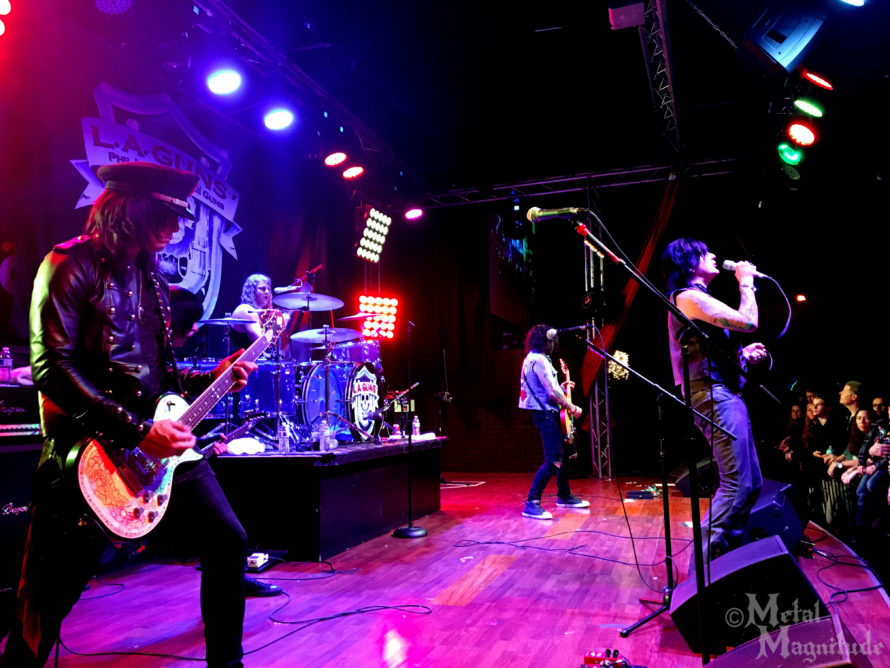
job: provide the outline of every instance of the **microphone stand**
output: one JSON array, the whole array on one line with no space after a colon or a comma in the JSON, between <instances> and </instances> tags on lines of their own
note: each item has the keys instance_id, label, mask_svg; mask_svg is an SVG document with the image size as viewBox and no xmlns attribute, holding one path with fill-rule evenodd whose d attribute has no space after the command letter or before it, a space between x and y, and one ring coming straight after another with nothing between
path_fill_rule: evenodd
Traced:
<instances>
[{"instance_id":1,"label":"microphone stand","mask_svg":"<svg viewBox=\"0 0 890 668\"><path fill-rule=\"evenodd\" d=\"M413 508L412 489L413 467L412 447L413 433L413 417L414 411L410 410L407 413L408 418L406 429L408 433L408 447L407 451L408 459L408 525L394 530L393 537L402 538L419 538L427 535L425 528L413 526ZM411 360L412 356L411 335L415 324L408 319L408 377L411 378ZM407 394L420 384L416 382L408 389L396 396L393 400ZM409 401L409 410L411 405Z\"/></svg>"}]
</instances>

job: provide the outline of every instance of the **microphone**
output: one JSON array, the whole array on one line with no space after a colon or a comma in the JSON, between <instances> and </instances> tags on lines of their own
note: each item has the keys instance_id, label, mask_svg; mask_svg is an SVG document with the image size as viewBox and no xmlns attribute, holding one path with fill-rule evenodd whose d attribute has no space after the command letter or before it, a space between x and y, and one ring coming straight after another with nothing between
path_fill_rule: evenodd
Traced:
<instances>
[{"instance_id":1,"label":"microphone","mask_svg":"<svg viewBox=\"0 0 890 668\"><path fill-rule=\"evenodd\" d=\"M567 328L557 329L552 328L547 330L546 335L546 339L553 340L557 338L558 334L582 330L586 329L592 325L581 325Z\"/></svg>"},{"instance_id":2,"label":"microphone","mask_svg":"<svg viewBox=\"0 0 890 668\"><path fill-rule=\"evenodd\" d=\"M319 265L312 269L305 272L305 275L311 275L317 272L322 269L323 265L319 263Z\"/></svg>"},{"instance_id":3,"label":"microphone","mask_svg":"<svg viewBox=\"0 0 890 668\"><path fill-rule=\"evenodd\" d=\"M302 280L298 279L295 282L288 286L282 287L273 287L273 293L277 295L278 294L293 292L300 289L303 284Z\"/></svg>"},{"instance_id":4,"label":"microphone","mask_svg":"<svg viewBox=\"0 0 890 668\"><path fill-rule=\"evenodd\" d=\"M575 217L580 213L588 211L588 209L580 208L542 209L538 207L532 207L527 213L527 218L530 222L535 223L553 219L570 219Z\"/></svg>"},{"instance_id":5,"label":"microphone","mask_svg":"<svg viewBox=\"0 0 890 668\"><path fill-rule=\"evenodd\" d=\"M730 272L734 272L738 263L730 260L724 260L722 264L723 269ZM753 276L757 278L770 278L765 274L758 271L753 272Z\"/></svg>"}]
</instances>

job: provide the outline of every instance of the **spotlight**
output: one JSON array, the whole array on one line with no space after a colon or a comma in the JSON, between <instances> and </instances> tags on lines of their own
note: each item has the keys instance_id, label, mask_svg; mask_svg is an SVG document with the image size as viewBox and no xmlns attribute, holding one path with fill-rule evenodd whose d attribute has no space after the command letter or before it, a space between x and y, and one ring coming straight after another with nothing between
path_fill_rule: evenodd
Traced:
<instances>
[{"instance_id":1,"label":"spotlight","mask_svg":"<svg viewBox=\"0 0 890 668\"><path fill-rule=\"evenodd\" d=\"M230 68L225 68L211 72L206 79L206 83L209 90L215 94L220 95L228 95L233 93L239 89L242 83L242 78L239 72Z\"/></svg>"},{"instance_id":2,"label":"spotlight","mask_svg":"<svg viewBox=\"0 0 890 668\"><path fill-rule=\"evenodd\" d=\"M793 104L797 109L806 114L815 118L821 118L824 114L822 107L813 99L805 98L796 98Z\"/></svg>"},{"instance_id":3,"label":"spotlight","mask_svg":"<svg viewBox=\"0 0 890 668\"><path fill-rule=\"evenodd\" d=\"M334 152L324 157L324 164L329 167L337 166L345 162L347 158L347 154L343 152Z\"/></svg>"},{"instance_id":4,"label":"spotlight","mask_svg":"<svg viewBox=\"0 0 890 668\"><path fill-rule=\"evenodd\" d=\"M407 210L404 214L405 219L411 221L417 220L421 218L424 214L423 209L418 207L414 207Z\"/></svg>"},{"instance_id":5,"label":"spotlight","mask_svg":"<svg viewBox=\"0 0 890 668\"><path fill-rule=\"evenodd\" d=\"M794 121L788 126L787 133L789 138L796 144L804 147L813 145L816 140L816 135L814 127L802 119Z\"/></svg>"},{"instance_id":6,"label":"spotlight","mask_svg":"<svg viewBox=\"0 0 890 668\"><path fill-rule=\"evenodd\" d=\"M780 159L785 163L791 165L796 165L800 163L803 158L803 152L800 150L795 148L786 142L781 142L777 148Z\"/></svg>"},{"instance_id":7,"label":"spotlight","mask_svg":"<svg viewBox=\"0 0 890 668\"><path fill-rule=\"evenodd\" d=\"M803 69L802 76L804 79L821 88L828 90L833 90L833 86L829 80L817 74Z\"/></svg>"},{"instance_id":8,"label":"spotlight","mask_svg":"<svg viewBox=\"0 0 890 668\"><path fill-rule=\"evenodd\" d=\"M0 0L0 15L8 15L11 10L11 5L9 0Z\"/></svg>"},{"instance_id":9,"label":"spotlight","mask_svg":"<svg viewBox=\"0 0 890 668\"><path fill-rule=\"evenodd\" d=\"M350 180L358 177L362 175L364 171L364 168L360 166L352 166L343 171L342 175L344 179Z\"/></svg>"},{"instance_id":10,"label":"spotlight","mask_svg":"<svg viewBox=\"0 0 890 668\"><path fill-rule=\"evenodd\" d=\"M266 113L264 117L264 124L268 129L276 131L284 130L292 125L295 119L294 113L290 110L285 108L274 108Z\"/></svg>"}]
</instances>

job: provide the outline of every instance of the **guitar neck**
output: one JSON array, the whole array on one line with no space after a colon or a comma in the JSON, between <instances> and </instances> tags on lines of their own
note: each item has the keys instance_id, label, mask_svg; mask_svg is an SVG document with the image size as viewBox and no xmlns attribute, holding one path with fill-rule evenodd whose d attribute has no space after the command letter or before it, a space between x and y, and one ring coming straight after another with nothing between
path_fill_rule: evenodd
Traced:
<instances>
[{"instance_id":1,"label":"guitar neck","mask_svg":"<svg viewBox=\"0 0 890 668\"><path fill-rule=\"evenodd\" d=\"M186 410L178 420L190 429L194 429L198 424L212 409L236 384L231 366L214 380L211 384ZM270 343L271 335L270 330L266 330L257 340L252 343L236 361L242 361L253 362L260 357Z\"/></svg>"}]
</instances>

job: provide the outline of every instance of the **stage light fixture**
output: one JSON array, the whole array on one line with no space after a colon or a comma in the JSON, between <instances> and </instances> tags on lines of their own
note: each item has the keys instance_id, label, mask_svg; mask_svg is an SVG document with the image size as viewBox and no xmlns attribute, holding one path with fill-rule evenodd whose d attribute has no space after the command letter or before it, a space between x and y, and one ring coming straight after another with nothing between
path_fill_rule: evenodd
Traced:
<instances>
[{"instance_id":1,"label":"stage light fixture","mask_svg":"<svg viewBox=\"0 0 890 668\"><path fill-rule=\"evenodd\" d=\"M342 176L345 179L349 180L357 178L364 173L364 168L360 166L352 166L343 171Z\"/></svg>"},{"instance_id":2,"label":"stage light fixture","mask_svg":"<svg viewBox=\"0 0 890 668\"><path fill-rule=\"evenodd\" d=\"M359 313L366 316L362 322L361 330L363 337L371 339L390 339L394 338L395 325L397 318L399 300L395 298L361 295L359 299Z\"/></svg>"},{"instance_id":3,"label":"stage light fixture","mask_svg":"<svg viewBox=\"0 0 890 668\"><path fill-rule=\"evenodd\" d=\"M814 100L810 98L798 98L794 100L794 106L800 111L814 118L821 118L824 114L823 108Z\"/></svg>"},{"instance_id":4,"label":"stage light fixture","mask_svg":"<svg viewBox=\"0 0 890 668\"><path fill-rule=\"evenodd\" d=\"M841 0L842 4L846 4L851 6L860 7L864 6L865 2L865 0Z\"/></svg>"},{"instance_id":5,"label":"stage light fixture","mask_svg":"<svg viewBox=\"0 0 890 668\"><path fill-rule=\"evenodd\" d=\"M811 146L815 143L817 138L815 130L813 126L803 120L795 120L790 123L787 130L788 137L797 145L806 147Z\"/></svg>"},{"instance_id":6,"label":"stage light fixture","mask_svg":"<svg viewBox=\"0 0 890 668\"><path fill-rule=\"evenodd\" d=\"M378 263L389 229L392 218L372 207L366 213L364 230L356 252L358 257L372 263Z\"/></svg>"},{"instance_id":7,"label":"stage light fixture","mask_svg":"<svg viewBox=\"0 0 890 668\"><path fill-rule=\"evenodd\" d=\"M347 154L343 152L334 152L327 155L324 159L324 164L329 167L337 166L345 162L347 158Z\"/></svg>"},{"instance_id":8,"label":"stage light fixture","mask_svg":"<svg viewBox=\"0 0 890 668\"><path fill-rule=\"evenodd\" d=\"M9 0L0 0L0 15L8 15L11 10L11 4Z\"/></svg>"},{"instance_id":9,"label":"stage light fixture","mask_svg":"<svg viewBox=\"0 0 890 668\"><path fill-rule=\"evenodd\" d=\"M791 165L798 165L804 157L803 151L792 146L786 142L781 142L777 148L780 159L785 163Z\"/></svg>"},{"instance_id":10,"label":"stage light fixture","mask_svg":"<svg viewBox=\"0 0 890 668\"><path fill-rule=\"evenodd\" d=\"M418 207L412 207L405 211L404 216L406 220L413 221L420 219L424 214L423 208Z\"/></svg>"},{"instance_id":11,"label":"stage light fixture","mask_svg":"<svg viewBox=\"0 0 890 668\"><path fill-rule=\"evenodd\" d=\"M2 20L0 20L0 36L2 36L5 32L5 26Z\"/></svg>"},{"instance_id":12,"label":"stage light fixture","mask_svg":"<svg viewBox=\"0 0 890 668\"><path fill-rule=\"evenodd\" d=\"M288 128L295 122L295 114L289 109L281 107L277 107L267 112L264 117L264 123L267 128L274 131L280 131Z\"/></svg>"},{"instance_id":13,"label":"stage light fixture","mask_svg":"<svg viewBox=\"0 0 890 668\"><path fill-rule=\"evenodd\" d=\"M817 86L826 90L833 90L833 86L829 80L817 74L807 70L803 70L801 75L803 79Z\"/></svg>"},{"instance_id":14,"label":"stage light fixture","mask_svg":"<svg viewBox=\"0 0 890 668\"><path fill-rule=\"evenodd\" d=\"M209 90L217 95L229 95L240 89L242 82L242 76L237 70L230 68L224 68L212 71L206 78L206 83Z\"/></svg>"}]
</instances>

